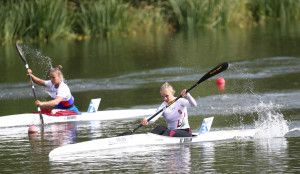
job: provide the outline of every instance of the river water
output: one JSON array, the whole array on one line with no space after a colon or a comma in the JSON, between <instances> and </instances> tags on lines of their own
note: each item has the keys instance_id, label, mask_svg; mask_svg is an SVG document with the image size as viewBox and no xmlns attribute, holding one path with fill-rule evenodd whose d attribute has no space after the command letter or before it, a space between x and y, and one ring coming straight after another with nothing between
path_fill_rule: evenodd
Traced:
<instances>
[{"instance_id":1,"label":"river water","mask_svg":"<svg viewBox=\"0 0 300 174\"><path fill-rule=\"evenodd\" d=\"M179 91L192 85L209 70L221 62L230 62L229 70L202 83L191 92L199 105L189 110L191 127L196 130L204 117L215 116L211 131L252 128L261 129L256 138L177 145L165 145L147 146L88 153L82 158L59 161L49 161L48 153L58 146L113 136L137 126L139 119L84 122L74 122L46 125L44 134L27 135L28 126L0 128L0 173L150 173L295 173L300 172L300 51L300 27L273 27L248 29L211 31L206 30L195 33L180 33L170 36L151 35L140 38L93 39L84 42L62 41L45 44L28 44L28 62L34 73L45 79L48 66L62 64L65 78L76 100L76 104L81 111L86 111L90 100L94 98L102 98L100 110L140 108L155 108L161 103L159 92L160 85L167 80ZM17 54L14 44L8 44L0 47L0 116L32 112L36 109L33 103L33 97L23 64ZM222 75L227 82L225 92L219 93L214 80ZM139 129L136 133L147 132L157 124L164 124L164 120L159 120L156 124ZM37 97L42 100L48 98L42 88L37 87Z\"/></svg>"}]
</instances>

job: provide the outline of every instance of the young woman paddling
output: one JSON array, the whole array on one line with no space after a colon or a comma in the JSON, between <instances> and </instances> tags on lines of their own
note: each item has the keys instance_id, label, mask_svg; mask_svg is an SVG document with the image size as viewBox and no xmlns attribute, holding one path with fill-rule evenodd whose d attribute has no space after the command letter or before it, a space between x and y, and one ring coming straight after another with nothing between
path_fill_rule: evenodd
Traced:
<instances>
[{"instance_id":1,"label":"young woman paddling","mask_svg":"<svg viewBox=\"0 0 300 174\"><path fill-rule=\"evenodd\" d=\"M50 80L44 80L39 78L32 74L32 70L31 69L27 69L28 75L32 77L33 82L41 86L45 86L48 93L51 96L52 100L46 101L42 101L36 100L35 103L38 106L42 108L47 108L62 109L69 110L75 112L79 114L80 113L77 108L74 104L74 98L71 93L69 87L64 82L62 71L61 72L62 67L61 65L57 65L59 66L50 69L48 73Z\"/></svg>"},{"instance_id":2,"label":"young woman paddling","mask_svg":"<svg viewBox=\"0 0 300 174\"><path fill-rule=\"evenodd\" d=\"M188 118L187 107L193 106L197 106L197 104L194 98L188 93L186 93L186 89L182 90L181 94L182 98L178 99L175 103L171 103L177 98L173 95L175 94L175 90L173 88L170 84L166 82L162 85L160 90L160 94L163 100L163 102L159 108L157 109L159 110L163 108L168 105L170 105L169 107L165 109L162 113L158 115L149 122L153 122L155 121L162 115L164 118L167 124L167 128L162 126L158 126L150 132L154 133L167 136L178 137L187 137L192 136L192 132L190 127L189 125ZM144 118L141 123L144 126L149 124L147 120L147 118Z\"/></svg>"}]
</instances>

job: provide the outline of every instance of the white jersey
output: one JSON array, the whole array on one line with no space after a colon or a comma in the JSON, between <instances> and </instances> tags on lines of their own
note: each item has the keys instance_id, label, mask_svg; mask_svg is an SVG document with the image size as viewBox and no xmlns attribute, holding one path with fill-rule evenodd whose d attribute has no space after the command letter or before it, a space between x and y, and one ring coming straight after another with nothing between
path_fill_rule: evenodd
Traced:
<instances>
[{"instance_id":1,"label":"white jersey","mask_svg":"<svg viewBox=\"0 0 300 174\"><path fill-rule=\"evenodd\" d=\"M152 123L156 121L160 116L163 116L167 124L169 130L179 129L183 129L190 128L189 124L188 119L187 107L193 106L197 106L197 104L194 98L188 93L186 97L178 99L178 100L167 108L160 114L151 120L149 121ZM167 106L167 102L163 102L157 111Z\"/></svg>"},{"instance_id":2,"label":"white jersey","mask_svg":"<svg viewBox=\"0 0 300 174\"><path fill-rule=\"evenodd\" d=\"M57 89L54 84L50 81L52 80L47 80L46 82L45 80L46 91L51 97L51 98L55 99L58 95L59 96L63 98L63 101L67 101L72 97L69 87L62 81Z\"/></svg>"}]
</instances>

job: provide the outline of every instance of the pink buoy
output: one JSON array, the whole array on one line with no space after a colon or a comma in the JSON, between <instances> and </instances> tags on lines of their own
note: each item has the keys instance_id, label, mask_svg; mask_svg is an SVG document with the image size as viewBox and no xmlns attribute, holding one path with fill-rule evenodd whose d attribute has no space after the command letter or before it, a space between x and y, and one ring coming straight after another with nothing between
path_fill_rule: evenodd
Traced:
<instances>
[{"instance_id":1,"label":"pink buoy","mask_svg":"<svg viewBox=\"0 0 300 174\"><path fill-rule=\"evenodd\" d=\"M218 88L219 91L222 92L225 90L225 79L222 77L220 77L216 79L216 84Z\"/></svg>"},{"instance_id":2,"label":"pink buoy","mask_svg":"<svg viewBox=\"0 0 300 174\"><path fill-rule=\"evenodd\" d=\"M39 128L37 126L33 125L31 125L28 129L28 133L31 134L38 133L39 132Z\"/></svg>"}]
</instances>

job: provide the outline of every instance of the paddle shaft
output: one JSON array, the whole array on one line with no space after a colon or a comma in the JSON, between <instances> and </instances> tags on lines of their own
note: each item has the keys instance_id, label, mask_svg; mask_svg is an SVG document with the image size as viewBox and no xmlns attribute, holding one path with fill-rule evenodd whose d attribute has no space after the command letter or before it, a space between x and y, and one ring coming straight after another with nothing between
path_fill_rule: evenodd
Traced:
<instances>
[{"instance_id":1,"label":"paddle shaft","mask_svg":"<svg viewBox=\"0 0 300 174\"><path fill-rule=\"evenodd\" d=\"M20 56L21 60L24 62L26 70L30 69L29 68L29 66L26 59L25 58L25 57L20 50L19 45L20 44L16 43L16 47ZM32 78L33 77L29 76L30 77L30 81L32 90L34 97L35 100L37 100L35 89L34 83ZM43 116L42 116L40 107L38 105L37 110L39 114L40 120L42 125L44 125L44 123Z\"/></svg>"},{"instance_id":2,"label":"paddle shaft","mask_svg":"<svg viewBox=\"0 0 300 174\"><path fill-rule=\"evenodd\" d=\"M201 83L211 77L215 75L220 73L228 68L228 63L226 62L221 64L220 64L201 77L201 79L188 89L186 90L186 94L187 93L193 89ZM183 97L180 95L168 105L167 105L163 108L158 111L153 115L147 119L148 122L154 118L156 116L162 112L167 108L177 101L179 99ZM133 133L138 129L144 125L140 124L130 133Z\"/></svg>"}]
</instances>

